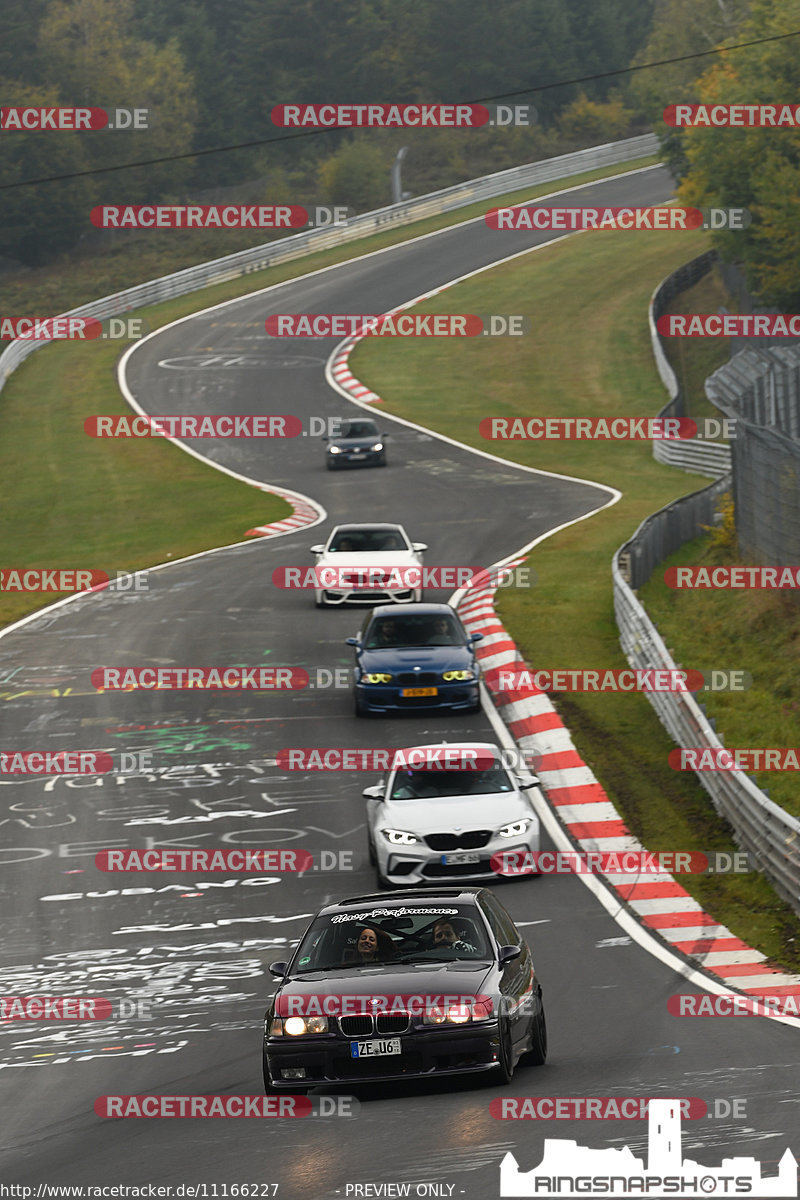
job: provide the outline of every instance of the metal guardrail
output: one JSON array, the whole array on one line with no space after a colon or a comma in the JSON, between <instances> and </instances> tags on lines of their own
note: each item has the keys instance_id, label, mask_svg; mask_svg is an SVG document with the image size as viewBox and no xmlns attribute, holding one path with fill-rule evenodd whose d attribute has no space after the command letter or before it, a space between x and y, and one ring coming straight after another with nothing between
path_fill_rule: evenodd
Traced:
<instances>
[{"instance_id":1,"label":"metal guardrail","mask_svg":"<svg viewBox=\"0 0 800 1200\"><path fill-rule=\"evenodd\" d=\"M718 498L732 485L729 473L707 487L678 500L648 517L612 558L612 574L615 613L622 649L632 667L677 669L661 637L632 589L643 585L655 567L685 542L700 534L702 524L712 524ZM753 862L794 910L800 914L800 821L777 806L743 771L696 771L697 778L708 793L716 811L731 825L737 846L749 853ZM681 748L721 749L724 743L691 693L647 692L647 697L665 728ZM672 275L656 290L650 308L654 352L661 377L671 395L670 405L658 415L682 415L680 391L655 330L653 311L658 298L681 289L671 287ZM701 260L696 260L675 273L689 287L703 270ZM656 442L655 448L681 444ZM670 461L656 453L659 461Z\"/></svg>"},{"instance_id":2,"label":"metal guardrail","mask_svg":"<svg viewBox=\"0 0 800 1200\"><path fill-rule=\"evenodd\" d=\"M512 168L351 218L344 225L310 230L213 260L96 300L59 315L92 316L102 319L182 295L324 249L364 237L392 226L408 224L420 219L529 187L657 153L660 145L653 133L609 143L549 159ZM8 377L27 356L49 342L16 340L0 356L0 391Z\"/></svg>"},{"instance_id":3,"label":"metal guardrail","mask_svg":"<svg viewBox=\"0 0 800 1200\"><path fill-rule=\"evenodd\" d=\"M696 283L709 272L717 257L712 249L680 267L658 285L651 298L648 313L652 349L659 374L671 400L658 414L659 418L685 416L685 402L680 385L667 357L655 322L664 314L673 298ZM717 478L731 469L731 451L729 446L697 439L677 440L653 440L653 455L657 461L681 469Z\"/></svg>"}]
</instances>

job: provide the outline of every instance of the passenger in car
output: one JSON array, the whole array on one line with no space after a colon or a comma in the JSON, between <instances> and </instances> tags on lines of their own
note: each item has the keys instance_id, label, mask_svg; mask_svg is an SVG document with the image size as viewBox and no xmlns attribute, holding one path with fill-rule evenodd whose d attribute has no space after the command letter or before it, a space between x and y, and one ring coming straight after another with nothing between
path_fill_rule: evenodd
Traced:
<instances>
[{"instance_id":1,"label":"passenger in car","mask_svg":"<svg viewBox=\"0 0 800 1200\"><path fill-rule=\"evenodd\" d=\"M433 925L433 939L435 947L451 949L464 953L477 953L476 947L461 937L448 918L442 918Z\"/></svg>"}]
</instances>

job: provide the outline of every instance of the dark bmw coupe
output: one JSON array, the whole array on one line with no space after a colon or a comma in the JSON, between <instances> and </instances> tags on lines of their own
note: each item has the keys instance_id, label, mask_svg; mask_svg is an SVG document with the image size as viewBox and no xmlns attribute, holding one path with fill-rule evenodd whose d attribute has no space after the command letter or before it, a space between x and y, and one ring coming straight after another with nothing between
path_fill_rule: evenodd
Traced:
<instances>
[{"instance_id":1,"label":"dark bmw coupe","mask_svg":"<svg viewBox=\"0 0 800 1200\"><path fill-rule=\"evenodd\" d=\"M483 888L443 888L404 892L401 899L378 893L326 905L310 924L289 962L274 962L269 969L281 981L265 1015L263 1057L265 1089L301 1093L311 1086L489 1072L508 1083L519 1060L541 1065L546 1061L547 1039L541 987L535 973L530 950L505 909L491 892Z\"/></svg>"}]
</instances>

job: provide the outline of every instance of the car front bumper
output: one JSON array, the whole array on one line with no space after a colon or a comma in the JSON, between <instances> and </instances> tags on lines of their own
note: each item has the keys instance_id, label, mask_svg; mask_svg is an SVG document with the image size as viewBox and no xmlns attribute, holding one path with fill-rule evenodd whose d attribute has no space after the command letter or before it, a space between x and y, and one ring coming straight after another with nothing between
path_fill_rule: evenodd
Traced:
<instances>
[{"instance_id":1,"label":"car front bumper","mask_svg":"<svg viewBox=\"0 0 800 1200\"><path fill-rule=\"evenodd\" d=\"M461 883L476 883L495 882L499 879L514 877L494 870L491 865L492 856L504 853L525 854L539 852L539 829L523 840L503 839L494 836L487 845L474 851L437 852L422 843L409 847L391 846L378 830L375 836L376 854L381 873L396 886L420 886L452 880ZM448 854L475 853L480 857L478 863L447 863L443 861Z\"/></svg>"},{"instance_id":2,"label":"car front bumper","mask_svg":"<svg viewBox=\"0 0 800 1200\"><path fill-rule=\"evenodd\" d=\"M448 683L439 681L436 685L436 696L403 696L402 692L410 689L393 685L356 683L355 688L357 698L362 709L374 712L409 711L447 707L457 710L462 709L473 709L478 704L480 696L480 680Z\"/></svg>"},{"instance_id":3,"label":"car front bumper","mask_svg":"<svg viewBox=\"0 0 800 1200\"><path fill-rule=\"evenodd\" d=\"M267 1038L264 1043L271 1078L275 1087L290 1092L296 1087L360 1081L371 1082L486 1071L497 1066L499 1059L499 1033L497 1021L491 1021L474 1027L417 1029L400 1036L401 1054L363 1058L352 1058L350 1048L351 1039L338 1034L304 1038L304 1044L288 1044L286 1038ZM282 1070L304 1069L303 1078L282 1078Z\"/></svg>"}]
</instances>

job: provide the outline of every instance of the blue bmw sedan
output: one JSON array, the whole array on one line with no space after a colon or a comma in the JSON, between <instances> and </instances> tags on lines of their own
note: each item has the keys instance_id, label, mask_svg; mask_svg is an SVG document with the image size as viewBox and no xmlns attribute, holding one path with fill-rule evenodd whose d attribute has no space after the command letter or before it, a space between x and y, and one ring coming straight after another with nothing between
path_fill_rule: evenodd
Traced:
<instances>
[{"instance_id":1,"label":"blue bmw sedan","mask_svg":"<svg viewBox=\"0 0 800 1200\"><path fill-rule=\"evenodd\" d=\"M454 610L448 604L410 603L375 608L366 617L359 637L347 638L347 644L355 647L354 685L356 715L443 707L472 712L480 708L479 682L480 670L473 644L482 639L482 634L468 634Z\"/></svg>"}]
</instances>

